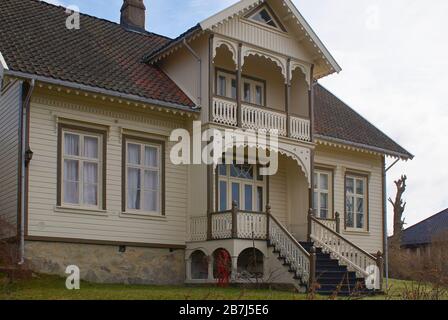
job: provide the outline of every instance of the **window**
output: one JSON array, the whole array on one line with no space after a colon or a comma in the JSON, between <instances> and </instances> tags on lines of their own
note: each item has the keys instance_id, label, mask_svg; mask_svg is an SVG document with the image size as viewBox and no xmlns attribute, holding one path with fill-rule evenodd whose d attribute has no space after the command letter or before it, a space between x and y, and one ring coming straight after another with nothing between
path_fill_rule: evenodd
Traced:
<instances>
[{"instance_id":1,"label":"window","mask_svg":"<svg viewBox=\"0 0 448 320\"><path fill-rule=\"evenodd\" d=\"M264 104L264 90L265 86L263 82L257 80L245 78L243 78L243 84L244 82L243 91L243 101L249 103L261 106L265 105Z\"/></svg>"},{"instance_id":2,"label":"window","mask_svg":"<svg viewBox=\"0 0 448 320\"><path fill-rule=\"evenodd\" d=\"M346 220L345 224L347 229L366 231L368 226L367 219L368 219L367 212L367 178L359 176L351 175L346 175L345 188L346 216L345 218Z\"/></svg>"},{"instance_id":3,"label":"window","mask_svg":"<svg viewBox=\"0 0 448 320\"><path fill-rule=\"evenodd\" d=\"M275 16L275 15L268 5L264 5L253 11L247 16L246 17L255 22L274 28L278 29L285 32L286 31L284 27Z\"/></svg>"},{"instance_id":4,"label":"window","mask_svg":"<svg viewBox=\"0 0 448 320\"><path fill-rule=\"evenodd\" d=\"M231 164L233 165L218 165L218 189L218 201L219 211L226 211L231 209L233 201L237 202L238 206L241 210L250 211L263 212L265 205L265 178L258 173L259 167L247 164L241 165Z\"/></svg>"},{"instance_id":5,"label":"window","mask_svg":"<svg viewBox=\"0 0 448 320\"><path fill-rule=\"evenodd\" d=\"M125 150L124 155L124 196L125 202L122 210L129 213L138 213L158 215L163 215L163 189L163 160L164 148L163 143L152 141L143 141L138 138L124 137L124 146Z\"/></svg>"},{"instance_id":6,"label":"window","mask_svg":"<svg viewBox=\"0 0 448 320\"><path fill-rule=\"evenodd\" d=\"M327 219L332 218L333 214L332 209L332 173L327 171L316 170L314 174L314 206L313 206L316 211L317 217L323 219Z\"/></svg>"},{"instance_id":7,"label":"window","mask_svg":"<svg viewBox=\"0 0 448 320\"><path fill-rule=\"evenodd\" d=\"M265 82L246 77L242 77L242 101L253 104L261 106L265 105ZM216 85L216 91L218 96L224 97L232 99L236 99L237 87L236 75L232 73L221 70L217 72Z\"/></svg>"},{"instance_id":8,"label":"window","mask_svg":"<svg viewBox=\"0 0 448 320\"><path fill-rule=\"evenodd\" d=\"M105 209L105 160L106 154L105 145L105 132L100 130L85 128L62 124L59 125L59 142L58 187L57 206L74 207L93 209Z\"/></svg>"}]
</instances>

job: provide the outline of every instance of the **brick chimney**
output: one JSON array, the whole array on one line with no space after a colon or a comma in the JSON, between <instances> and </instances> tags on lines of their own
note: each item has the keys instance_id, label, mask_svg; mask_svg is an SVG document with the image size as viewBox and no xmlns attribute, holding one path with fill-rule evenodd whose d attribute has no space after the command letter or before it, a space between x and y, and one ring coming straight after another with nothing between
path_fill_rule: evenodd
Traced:
<instances>
[{"instance_id":1,"label":"brick chimney","mask_svg":"<svg viewBox=\"0 0 448 320\"><path fill-rule=\"evenodd\" d=\"M145 31L145 19L146 9L143 0L124 0L121 10L121 14L120 23L123 27L137 31Z\"/></svg>"}]
</instances>

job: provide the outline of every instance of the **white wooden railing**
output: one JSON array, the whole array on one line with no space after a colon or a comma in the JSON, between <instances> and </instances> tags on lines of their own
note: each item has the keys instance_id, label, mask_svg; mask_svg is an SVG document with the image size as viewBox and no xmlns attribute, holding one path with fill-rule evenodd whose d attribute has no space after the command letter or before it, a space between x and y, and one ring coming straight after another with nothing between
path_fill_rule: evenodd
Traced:
<instances>
[{"instance_id":1,"label":"white wooden railing","mask_svg":"<svg viewBox=\"0 0 448 320\"><path fill-rule=\"evenodd\" d=\"M339 260L340 264L347 266L351 271L355 271L359 277L365 278L369 276L368 267L372 265L377 267L377 258L368 253L349 241L314 217L310 217L311 221L311 239L313 240L316 247L320 247L325 253L330 253L332 257Z\"/></svg>"},{"instance_id":2,"label":"white wooden railing","mask_svg":"<svg viewBox=\"0 0 448 320\"><path fill-rule=\"evenodd\" d=\"M330 219L316 218L320 223L324 225L328 228L338 233L339 233L339 225L340 223L339 218L339 214L336 219Z\"/></svg>"},{"instance_id":3,"label":"white wooden railing","mask_svg":"<svg viewBox=\"0 0 448 320\"><path fill-rule=\"evenodd\" d=\"M311 141L311 129L310 122L309 120L296 117L290 117L290 134L291 138L300 140L305 141Z\"/></svg>"},{"instance_id":4,"label":"white wooden railing","mask_svg":"<svg viewBox=\"0 0 448 320\"><path fill-rule=\"evenodd\" d=\"M270 214L268 215L269 223L269 238L270 244L274 246L275 250L279 252L281 256L285 258L286 262L290 264L291 268L304 283L308 283L310 279L311 266L310 255L284 227Z\"/></svg>"},{"instance_id":5,"label":"white wooden railing","mask_svg":"<svg viewBox=\"0 0 448 320\"><path fill-rule=\"evenodd\" d=\"M221 98L214 97L213 102L212 114L213 122L233 126L238 126L237 105L236 101L232 101Z\"/></svg>"},{"instance_id":6,"label":"white wooden railing","mask_svg":"<svg viewBox=\"0 0 448 320\"><path fill-rule=\"evenodd\" d=\"M241 124L244 129L258 130L262 129L268 131L277 130L279 136L287 136L288 132L287 123L289 122L290 137L302 141L311 141L311 131L310 120L297 117L291 115L289 120L285 113L279 112L273 110L246 104L242 104L241 109ZM235 127L238 126L238 111L237 102L233 100L220 97L213 97L212 118L214 123L227 125Z\"/></svg>"},{"instance_id":7,"label":"white wooden railing","mask_svg":"<svg viewBox=\"0 0 448 320\"><path fill-rule=\"evenodd\" d=\"M267 240L267 218L266 214L262 213L242 212L238 212L237 216L238 224L238 239L254 239Z\"/></svg>"},{"instance_id":8,"label":"white wooden railing","mask_svg":"<svg viewBox=\"0 0 448 320\"><path fill-rule=\"evenodd\" d=\"M268 131L274 130L278 130L278 135L283 136L287 136L287 118L286 114L265 109L258 107L246 105L242 104L242 127L246 129L250 129L255 130L264 129Z\"/></svg>"},{"instance_id":9,"label":"white wooden railing","mask_svg":"<svg viewBox=\"0 0 448 320\"><path fill-rule=\"evenodd\" d=\"M229 210L228 212L224 212L220 213L212 214L211 219L211 224L212 232L211 230L212 239L228 239L232 238L232 214Z\"/></svg>"},{"instance_id":10,"label":"white wooden railing","mask_svg":"<svg viewBox=\"0 0 448 320\"><path fill-rule=\"evenodd\" d=\"M194 242L197 241L206 241L207 239L207 216L200 216L198 217L192 217L190 220L190 240Z\"/></svg>"}]
</instances>

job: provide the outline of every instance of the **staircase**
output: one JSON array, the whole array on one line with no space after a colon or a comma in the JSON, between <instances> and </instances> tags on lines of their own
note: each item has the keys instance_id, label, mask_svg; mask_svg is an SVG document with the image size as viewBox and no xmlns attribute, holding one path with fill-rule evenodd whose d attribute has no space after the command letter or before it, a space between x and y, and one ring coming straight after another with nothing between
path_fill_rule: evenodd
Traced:
<instances>
[{"instance_id":1,"label":"staircase","mask_svg":"<svg viewBox=\"0 0 448 320\"><path fill-rule=\"evenodd\" d=\"M279 221L268 212L268 245L273 248L273 252L278 255L278 258L293 276L297 288L305 286L310 290L322 295L353 296L374 294L376 291L367 289L365 279L371 276L366 270L373 265L381 265L381 257L376 258L361 249L324 224L310 216L312 231L311 236L312 242L298 242ZM381 277L375 280L381 284ZM315 252L311 252L314 246Z\"/></svg>"},{"instance_id":2,"label":"staircase","mask_svg":"<svg viewBox=\"0 0 448 320\"><path fill-rule=\"evenodd\" d=\"M356 272L349 271L347 267L340 265L338 260L331 258L330 254L323 253L321 248L316 248L316 261L315 282L315 286L314 290L319 294L324 295L353 296L374 293L367 289L365 285L365 279L357 277ZM299 242L309 253L314 245L312 242Z\"/></svg>"}]
</instances>

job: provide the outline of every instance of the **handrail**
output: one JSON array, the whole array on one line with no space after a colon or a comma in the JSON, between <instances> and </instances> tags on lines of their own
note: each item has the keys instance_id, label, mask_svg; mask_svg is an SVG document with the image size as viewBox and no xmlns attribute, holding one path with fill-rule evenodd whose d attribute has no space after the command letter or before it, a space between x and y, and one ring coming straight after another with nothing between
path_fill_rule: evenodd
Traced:
<instances>
[{"instance_id":1,"label":"handrail","mask_svg":"<svg viewBox=\"0 0 448 320\"><path fill-rule=\"evenodd\" d=\"M313 216L309 216L311 228L311 240L313 240L317 246L322 247L323 251L329 253L337 258L341 264L345 265L355 271L361 277L368 277L369 275L367 270L370 265L379 265L378 259L369 253L359 247L352 242L345 238L335 231L328 227Z\"/></svg>"},{"instance_id":2,"label":"handrail","mask_svg":"<svg viewBox=\"0 0 448 320\"><path fill-rule=\"evenodd\" d=\"M372 255L352 242L349 240L343 237L339 234L333 230L321 223L317 218L313 217L310 218L315 222L316 222L323 227L328 231L329 231L340 238L341 238L347 243L351 246L353 247L370 258L376 261L377 258Z\"/></svg>"},{"instance_id":3,"label":"handrail","mask_svg":"<svg viewBox=\"0 0 448 320\"><path fill-rule=\"evenodd\" d=\"M295 276L300 278L303 283L309 283L314 281L314 276L315 272L314 268L315 264L314 256L307 252L283 225L274 217L270 213L269 209L267 214L268 218L268 238L270 243L290 267L290 268L295 274Z\"/></svg>"},{"instance_id":4,"label":"handrail","mask_svg":"<svg viewBox=\"0 0 448 320\"><path fill-rule=\"evenodd\" d=\"M304 249L301 245L289 231L271 214L268 214L269 219L272 219L290 239L293 243L297 245L302 252L309 257L310 255L310 253Z\"/></svg>"}]
</instances>

